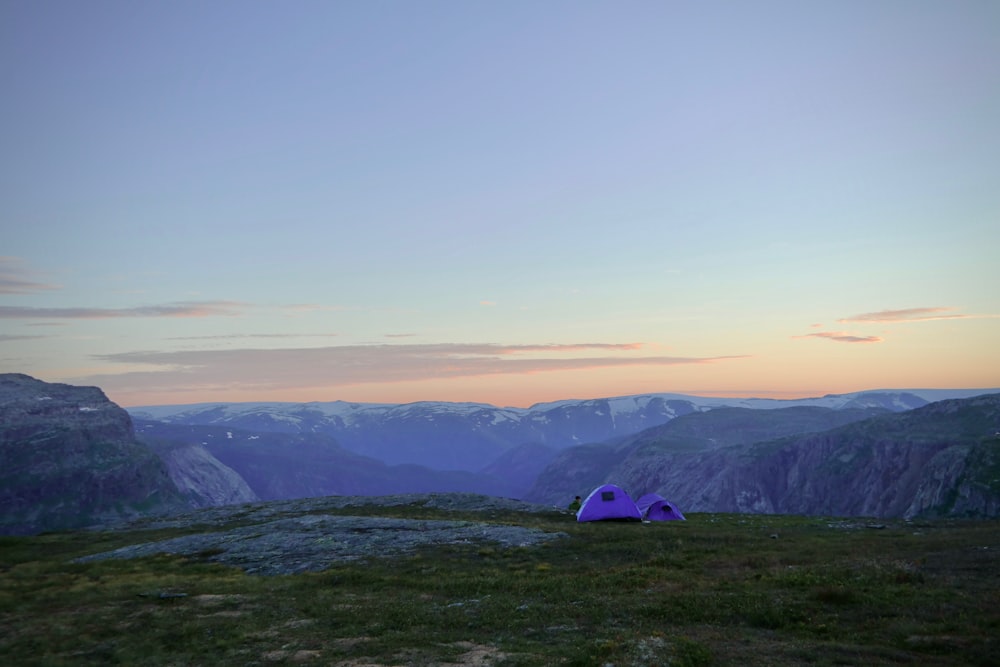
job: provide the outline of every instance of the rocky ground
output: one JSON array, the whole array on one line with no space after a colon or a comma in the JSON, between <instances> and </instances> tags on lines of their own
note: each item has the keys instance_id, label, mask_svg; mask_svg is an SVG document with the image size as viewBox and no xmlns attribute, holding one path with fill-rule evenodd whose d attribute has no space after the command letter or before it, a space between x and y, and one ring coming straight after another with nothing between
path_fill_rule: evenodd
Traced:
<instances>
[{"instance_id":1,"label":"rocky ground","mask_svg":"<svg viewBox=\"0 0 1000 667\"><path fill-rule=\"evenodd\" d=\"M565 533L551 533L517 526L489 523L489 513L497 511L552 512L557 508L501 498L471 494L414 494L372 497L336 496L210 508L172 517L148 519L101 529L130 530L204 526L205 531L159 541L141 543L85 557L83 561L111 558L132 558L164 553L195 556L211 561L239 567L252 574L265 575L289 574L326 569L335 563L372 557L389 557L412 551L424 544L491 543L505 547L526 546L564 537ZM426 520L344 515L343 511L352 508L390 507L412 505L448 511L485 513L484 521L453 520Z\"/></svg>"}]
</instances>

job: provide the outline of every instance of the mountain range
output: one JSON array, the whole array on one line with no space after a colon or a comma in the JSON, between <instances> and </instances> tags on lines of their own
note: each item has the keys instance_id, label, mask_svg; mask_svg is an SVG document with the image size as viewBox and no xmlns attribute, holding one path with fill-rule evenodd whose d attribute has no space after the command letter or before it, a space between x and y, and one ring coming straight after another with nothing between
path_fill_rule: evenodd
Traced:
<instances>
[{"instance_id":1,"label":"mountain range","mask_svg":"<svg viewBox=\"0 0 1000 667\"><path fill-rule=\"evenodd\" d=\"M171 424L223 426L253 432L329 435L345 449L392 465L408 463L441 470L480 471L509 449L530 443L558 450L577 445L602 442L640 432L682 416L728 406L771 411L794 407L813 407L839 410L871 407L895 412L917 408L936 400L974 396L988 390L881 390L794 400L747 398L716 398L664 393L535 404L529 408L499 407L478 403L420 402L405 404L383 404L336 402L284 403L215 403L188 405L144 406L127 408L134 418Z\"/></svg>"},{"instance_id":2,"label":"mountain range","mask_svg":"<svg viewBox=\"0 0 1000 667\"><path fill-rule=\"evenodd\" d=\"M0 532L25 532L72 527L140 513L298 497L468 491L562 506L602 482L613 481L635 495L656 491L689 512L716 511L881 516L997 516L1000 512L1000 390L881 390L790 401L660 394L554 402L523 408L501 408L485 404L428 402L401 405L352 403L226 403L118 408L96 388L45 383L24 375L8 374L0 379Z\"/></svg>"}]
</instances>

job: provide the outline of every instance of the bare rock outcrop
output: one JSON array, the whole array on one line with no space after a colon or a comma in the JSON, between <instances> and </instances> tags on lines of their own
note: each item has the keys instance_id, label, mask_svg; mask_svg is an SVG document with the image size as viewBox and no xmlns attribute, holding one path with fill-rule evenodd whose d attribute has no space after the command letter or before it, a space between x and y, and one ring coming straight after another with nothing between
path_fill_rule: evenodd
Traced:
<instances>
[{"instance_id":1,"label":"bare rock outcrop","mask_svg":"<svg viewBox=\"0 0 1000 667\"><path fill-rule=\"evenodd\" d=\"M494 516L501 512L549 513L558 511L553 508L514 500L467 493L403 494L387 496L331 496L208 508L160 519L145 519L117 527L124 535L132 528L186 528L196 532L153 542L144 542L84 557L79 561L135 558L164 553L181 555L238 567L250 574L273 575L321 571L336 563L374 558L387 558L411 552L423 546L446 544L485 544L503 548L526 547L565 537L566 533L554 532L493 521ZM458 513L462 518L418 519L344 514L355 509L369 513L374 509L404 506L444 513Z\"/></svg>"}]
</instances>

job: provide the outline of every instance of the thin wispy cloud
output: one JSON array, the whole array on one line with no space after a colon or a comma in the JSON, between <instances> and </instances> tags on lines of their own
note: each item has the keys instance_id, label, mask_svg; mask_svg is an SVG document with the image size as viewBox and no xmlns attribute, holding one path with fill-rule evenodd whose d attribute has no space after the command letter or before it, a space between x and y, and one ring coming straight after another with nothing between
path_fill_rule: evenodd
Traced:
<instances>
[{"instance_id":1,"label":"thin wispy cloud","mask_svg":"<svg viewBox=\"0 0 1000 667\"><path fill-rule=\"evenodd\" d=\"M348 309L341 306L335 306L320 304L289 304L287 305L279 306L282 310L293 312L333 311L343 311Z\"/></svg>"},{"instance_id":2,"label":"thin wispy cloud","mask_svg":"<svg viewBox=\"0 0 1000 667\"><path fill-rule=\"evenodd\" d=\"M842 324L900 324L944 320L993 318L997 315L971 315L959 313L955 307L918 307L920 308L895 309L864 313L836 320ZM880 343L884 341L883 337L872 335L861 335L840 331L821 331L792 337L797 339L808 338L819 338L848 343ZM813 323L810 328L818 328L823 325Z\"/></svg>"},{"instance_id":3,"label":"thin wispy cloud","mask_svg":"<svg viewBox=\"0 0 1000 667\"><path fill-rule=\"evenodd\" d=\"M232 334L214 335L169 337L165 340L182 340L186 341L201 340L224 340L247 339L290 339L313 338L328 338L335 337L339 334L333 333L302 334L294 333L261 333L257 334Z\"/></svg>"},{"instance_id":4,"label":"thin wispy cloud","mask_svg":"<svg viewBox=\"0 0 1000 667\"><path fill-rule=\"evenodd\" d=\"M15 341L24 340L41 339L48 338L48 336L40 335L10 335L0 334L0 342Z\"/></svg>"},{"instance_id":5,"label":"thin wispy cloud","mask_svg":"<svg viewBox=\"0 0 1000 667\"><path fill-rule=\"evenodd\" d=\"M8 256L0 256L0 294L17 295L34 294L40 292L61 289L61 285L41 281L36 278L36 273L28 269L20 258Z\"/></svg>"},{"instance_id":6,"label":"thin wispy cloud","mask_svg":"<svg viewBox=\"0 0 1000 667\"><path fill-rule=\"evenodd\" d=\"M587 350L620 351L631 351L643 348L643 343L622 343L612 344L596 343L574 344L551 344L531 344L507 346L497 346L498 354L512 354L541 351L550 352L577 352Z\"/></svg>"},{"instance_id":7,"label":"thin wispy cloud","mask_svg":"<svg viewBox=\"0 0 1000 667\"><path fill-rule=\"evenodd\" d=\"M5 319L101 319L124 318L197 318L219 316L237 316L247 304L238 302L220 301L186 302L116 309L76 307L55 308L8 306L0 306L0 318Z\"/></svg>"},{"instance_id":8,"label":"thin wispy cloud","mask_svg":"<svg viewBox=\"0 0 1000 667\"><path fill-rule=\"evenodd\" d=\"M845 332L817 332L793 337L798 339L805 338L818 338L832 340L837 342L850 343L880 343L884 340L878 336L861 336Z\"/></svg>"},{"instance_id":9,"label":"thin wispy cloud","mask_svg":"<svg viewBox=\"0 0 1000 667\"><path fill-rule=\"evenodd\" d=\"M633 366L709 364L743 357L739 356L693 357L633 355L642 344L621 344L527 345L510 346L491 344L363 345L316 348L168 351L147 351L100 355L95 358L105 362L159 367L163 370L99 376L85 379L113 391L169 390L177 385L192 389L227 386L258 390L293 389L375 383L385 383L504 374L524 374L609 367ZM600 356L578 356L582 351L602 351L608 353Z\"/></svg>"},{"instance_id":10,"label":"thin wispy cloud","mask_svg":"<svg viewBox=\"0 0 1000 667\"><path fill-rule=\"evenodd\" d=\"M952 319L966 319L974 316L951 312L957 310L952 307L923 307L909 309L887 310L861 314L837 320L842 323L900 323Z\"/></svg>"}]
</instances>

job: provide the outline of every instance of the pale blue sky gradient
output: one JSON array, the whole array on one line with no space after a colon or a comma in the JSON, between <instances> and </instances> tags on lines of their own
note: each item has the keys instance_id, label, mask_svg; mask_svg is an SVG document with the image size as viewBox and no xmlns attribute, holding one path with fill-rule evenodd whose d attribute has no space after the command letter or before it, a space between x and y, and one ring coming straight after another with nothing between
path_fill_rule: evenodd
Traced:
<instances>
[{"instance_id":1,"label":"pale blue sky gradient","mask_svg":"<svg viewBox=\"0 0 1000 667\"><path fill-rule=\"evenodd\" d=\"M214 400L469 400L508 404L656 391L790 397L882 387L1000 387L1000 4L993 2L402 2L81 2L43 1L0 4L0 372L24 372L46 380L97 385L126 405Z\"/></svg>"}]
</instances>

